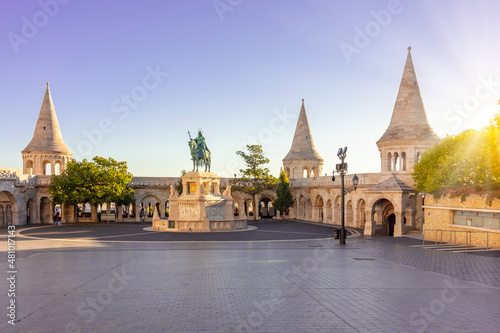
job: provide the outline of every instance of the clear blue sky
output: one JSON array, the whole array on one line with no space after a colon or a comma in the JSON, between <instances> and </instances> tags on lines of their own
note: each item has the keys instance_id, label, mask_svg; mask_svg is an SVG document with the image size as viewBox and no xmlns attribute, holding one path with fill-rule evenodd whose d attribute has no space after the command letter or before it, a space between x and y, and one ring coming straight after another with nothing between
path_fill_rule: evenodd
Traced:
<instances>
[{"instance_id":1,"label":"clear blue sky","mask_svg":"<svg viewBox=\"0 0 500 333\"><path fill-rule=\"evenodd\" d=\"M270 169L276 176L290 147L302 98L304 98L316 148L325 161L324 171L331 175L338 147L348 146L349 172L380 172L380 162L376 143L388 126L402 74L408 46L412 45L412 55L431 127L441 136L483 126L498 109L497 102L500 97L500 26L498 22L500 1L387 1L298 1L294 0L146 1L85 1L51 0L31 1L4 0L0 14L0 48L1 144L0 167L22 168L21 151L31 139L47 81L51 83L51 91L64 140L78 159L99 155L127 161L131 172L137 176L178 176L181 169L191 169L187 130L193 133L202 128L212 155L213 171L221 175L233 175L234 166L241 161L234 153L246 143L262 145L271 162ZM347 56L340 46L356 46L356 52ZM369 31L365 40L358 31ZM93 133L93 143L84 134ZM104 120L104 131L96 132Z\"/></svg>"}]
</instances>

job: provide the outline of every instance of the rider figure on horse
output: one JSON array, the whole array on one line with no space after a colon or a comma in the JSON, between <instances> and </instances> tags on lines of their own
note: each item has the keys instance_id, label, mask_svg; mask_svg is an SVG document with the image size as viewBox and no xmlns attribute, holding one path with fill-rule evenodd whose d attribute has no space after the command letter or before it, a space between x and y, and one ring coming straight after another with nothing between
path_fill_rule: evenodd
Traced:
<instances>
[{"instance_id":1,"label":"rider figure on horse","mask_svg":"<svg viewBox=\"0 0 500 333\"><path fill-rule=\"evenodd\" d=\"M191 151L193 163L193 170L198 170L198 166L205 165L205 171L210 171L211 158L211 154L206 144L205 138L203 136L202 131L203 130L199 129L197 138L192 139L189 130L188 132L190 139L189 144Z\"/></svg>"},{"instance_id":2,"label":"rider figure on horse","mask_svg":"<svg viewBox=\"0 0 500 333\"><path fill-rule=\"evenodd\" d=\"M198 135L194 140L196 141L197 145L197 155L199 159L204 158L205 154L203 153L206 151L210 152L206 144L205 138L203 136L201 129L198 130Z\"/></svg>"}]
</instances>

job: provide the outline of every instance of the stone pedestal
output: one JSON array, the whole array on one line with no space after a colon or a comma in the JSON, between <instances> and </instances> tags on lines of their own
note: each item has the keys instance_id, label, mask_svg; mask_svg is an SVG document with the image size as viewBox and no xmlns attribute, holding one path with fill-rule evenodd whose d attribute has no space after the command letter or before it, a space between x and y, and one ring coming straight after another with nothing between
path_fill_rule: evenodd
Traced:
<instances>
[{"instance_id":1,"label":"stone pedestal","mask_svg":"<svg viewBox=\"0 0 500 333\"><path fill-rule=\"evenodd\" d=\"M220 178L216 174L211 172L192 171L182 176L183 192L180 196L175 189L175 184L171 184L171 195L169 200L170 208L169 220L161 219L159 217L153 218L153 230L164 231L199 232L205 232L242 229L246 229L246 219L235 220L233 212L233 201L229 185L221 195L220 190Z\"/></svg>"}]
</instances>

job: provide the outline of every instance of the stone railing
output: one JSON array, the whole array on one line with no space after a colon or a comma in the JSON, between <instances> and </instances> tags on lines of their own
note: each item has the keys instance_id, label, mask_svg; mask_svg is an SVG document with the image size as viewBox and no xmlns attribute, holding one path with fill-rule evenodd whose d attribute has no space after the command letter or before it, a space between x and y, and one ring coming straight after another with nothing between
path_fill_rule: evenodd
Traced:
<instances>
[{"instance_id":1,"label":"stone railing","mask_svg":"<svg viewBox=\"0 0 500 333\"><path fill-rule=\"evenodd\" d=\"M22 173L20 169L0 168L0 180L3 180L14 181L16 187L17 186L35 186L36 184L36 176L29 175L23 174Z\"/></svg>"},{"instance_id":2,"label":"stone railing","mask_svg":"<svg viewBox=\"0 0 500 333\"><path fill-rule=\"evenodd\" d=\"M129 184L130 187L168 187L172 183L176 184L179 180L181 178L177 177L133 177L132 181Z\"/></svg>"},{"instance_id":3,"label":"stone railing","mask_svg":"<svg viewBox=\"0 0 500 333\"><path fill-rule=\"evenodd\" d=\"M294 178L290 179L290 183L292 187L341 187L341 179L340 175L336 174L335 177L335 181L332 181L332 176L328 176L305 178ZM379 180L379 173L366 173L362 174L357 174L359 181L359 186L374 185L378 184ZM344 186L351 186L354 174L347 174L344 178Z\"/></svg>"}]
</instances>

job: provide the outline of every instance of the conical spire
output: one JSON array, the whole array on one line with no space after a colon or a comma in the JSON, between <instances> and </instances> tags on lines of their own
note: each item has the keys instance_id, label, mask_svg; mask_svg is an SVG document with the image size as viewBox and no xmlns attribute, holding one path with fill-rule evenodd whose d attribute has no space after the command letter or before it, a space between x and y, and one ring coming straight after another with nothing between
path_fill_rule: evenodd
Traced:
<instances>
[{"instance_id":1,"label":"conical spire","mask_svg":"<svg viewBox=\"0 0 500 333\"><path fill-rule=\"evenodd\" d=\"M393 112L390 124L383 136L379 139L378 144L384 141L395 140L431 140L435 141L439 139L429 124L420 91L410 51L412 47L408 47L408 54L401 82Z\"/></svg>"},{"instance_id":2,"label":"conical spire","mask_svg":"<svg viewBox=\"0 0 500 333\"><path fill-rule=\"evenodd\" d=\"M293 139L292 146L289 152L283 160L298 159L316 159L323 160L316 150L313 141L304 104L304 99L302 99L302 104L297 123L295 134Z\"/></svg>"},{"instance_id":3,"label":"conical spire","mask_svg":"<svg viewBox=\"0 0 500 333\"><path fill-rule=\"evenodd\" d=\"M22 152L42 152L58 153L68 155L74 155L66 145L63 140L57 118L49 89L49 84L48 82L39 114L32 140Z\"/></svg>"}]
</instances>

